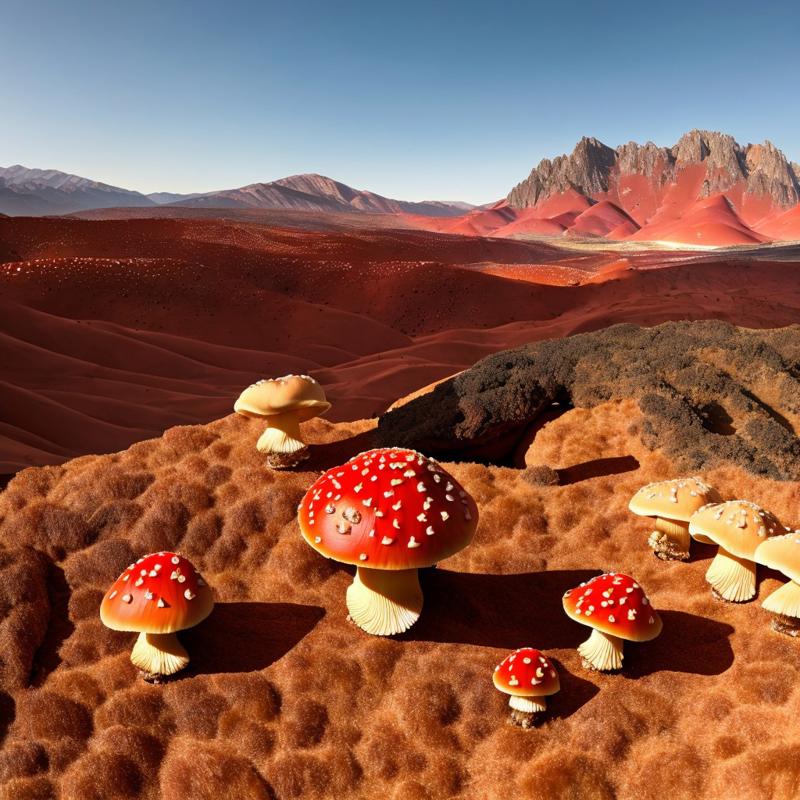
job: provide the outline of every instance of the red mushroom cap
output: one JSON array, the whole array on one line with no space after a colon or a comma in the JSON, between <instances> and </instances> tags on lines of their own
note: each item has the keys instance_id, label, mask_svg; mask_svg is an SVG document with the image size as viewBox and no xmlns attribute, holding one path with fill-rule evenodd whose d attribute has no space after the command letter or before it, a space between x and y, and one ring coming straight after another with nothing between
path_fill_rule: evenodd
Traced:
<instances>
[{"instance_id":1,"label":"red mushroom cap","mask_svg":"<svg viewBox=\"0 0 800 800\"><path fill-rule=\"evenodd\" d=\"M456 480L432 459L412 450L395 448L382 448L361 453L343 465L325 472L307 492L298 509L298 518L301 532L308 544L325 556L340 562L384 570L412 569L429 566L459 551L470 543L477 527L478 513L475 502Z\"/></svg>"},{"instance_id":2,"label":"red mushroom cap","mask_svg":"<svg viewBox=\"0 0 800 800\"><path fill-rule=\"evenodd\" d=\"M558 673L549 658L536 649L527 647L518 649L506 657L495 669L493 677L494 684L497 689L508 694L522 697L551 695L559 691L560 685Z\"/></svg>"},{"instance_id":3,"label":"red mushroom cap","mask_svg":"<svg viewBox=\"0 0 800 800\"><path fill-rule=\"evenodd\" d=\"M604 633L631 641L648 641L658 636L662 628L662 621L639 584L632 577L619 573L604 573L575 588L567 591L563 597L563 607L568 616L580 623L597 629Z\"/></svg>"},{"instance_id":4,"label":"red mushroom cap","mask_svg":"<svg viewBox=\"0 0 800 800\"><path fill-rule=\"evenodd\" d=\"M164 634L178 631L193 627L209 615L214 605L211 590L191 563L185 558L173 552L160 552L145 556L129 566L120 576L104 596L100 609L101 620L108 627L114 630Z\"/></svg>"}]
</instances>

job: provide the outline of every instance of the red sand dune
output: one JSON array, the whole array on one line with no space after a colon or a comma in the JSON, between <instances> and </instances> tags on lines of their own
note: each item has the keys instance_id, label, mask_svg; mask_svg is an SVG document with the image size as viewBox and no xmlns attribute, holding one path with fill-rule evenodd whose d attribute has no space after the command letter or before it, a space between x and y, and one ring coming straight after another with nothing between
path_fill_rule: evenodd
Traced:
<instances>
[{"instance_id":1,"label":"red sand dune","mask_svg":"<svg viewBox=\"0 0 800 800\"><path fill-rule=\"evenodd\" d=\"M575 218L591 206L591 202L581 194L573 190L551 196L538 203L535 208L540 219Z\"/></svg>"},{"instance_id":2,"label":"red sand dune","mask_svg":"<svg viewBox=\"0 0 800 800\"><path fill-rule=\"evenodd\" d=\"M560 236L566 229L565 225L551 219L543 219L536 208L517 210L516 218L510 222L492 231L490 235L498 237L511 237L522 234L538 236Z\"/></svg>"},{"instance_id":3,"label":"red sand dune","mask_svg":"<svg viewBox=\"0 0 800 800\"><path fill-rule=\"evenodd\" d=\"M444 232L471 235L483 236L514 221L516 217L516 211L503 203L490 208L473 211L465 215L447 220L444 225L440 225L437 229Z\"/></svg>"},{"instance_id":4,"label":"red sand dune","mask_svg":"<svg viewBox=\"0 0 800 800\"><path fill-rule=\"evenodd\" d=\"M607 198L616 204L639 225L643 224L656 213L665 195L665 188L657 186L658 173L651 178L644 175L632 174L620 176L615 191L608 194Z\"/></svg>"},{"instance_id":5,"label":"red sand dune","mask_svg":"<svg viewBox=\"0 0 800 800\"><path fill-rule=\"evenodd\" d=\"M620 231L620 229L629 229L632 233L638 230L638 226L634 220L620 208L609 201L603 200L590 207L576 217L569 231L578 235L599 236L607 236L613 231Z\"/></svg>"},{"instance_id":6,"label":"red sand dune","mask_svg":"<svg viewBox=\"0 0 800 800\"><path fill-rule=\"evenodd\" d=\"M711 246L723 246L760 243L767 239L745 225L734 210L730 201L722 195L718 194L696 202L679 213L677 205L672 210L677 216L671 218L660 215L631 236L631 240L656 241L663 241Z\"/></svg>"},{"instance_id":7,"label":"red sand dune","mask_svg":"<svg viewBox=\"0 0 800 800\"><path fill-rule=\"evenodd\" d=\"M599 251L580 255L540 243L434 234L420 231L286 231L248 223L190 219L107 221L19 218L0 220L0 286L0 361L4 366L0 395L0 474L32 464L54 463L81 453L116 450L172 425L213 419L228 411L239 390L254 378L299 371L311 372L323 382L334 404L331 419L370 417L407 392L468 366L486 354L524 342L594 329L619 321L655 323L670 319L717 317L760 328L796 321L800 300L793 264L738 260L728 263L703 255L638 253L628 256L635 271L610 266L620 257ZM596 284L579 286L605 267Z\"/></svg>"},{"instance_id":8,"label":"red sand dune","mask_svg":"<svg viewBox=\"0 0 800 800\"><path fill-rule=\"evenodd\" d=\"M800 204L784 212L769 216L756 226L758 233L770 239L781 241L796 241L800 240Z\"/></svg>"}]
</instances>

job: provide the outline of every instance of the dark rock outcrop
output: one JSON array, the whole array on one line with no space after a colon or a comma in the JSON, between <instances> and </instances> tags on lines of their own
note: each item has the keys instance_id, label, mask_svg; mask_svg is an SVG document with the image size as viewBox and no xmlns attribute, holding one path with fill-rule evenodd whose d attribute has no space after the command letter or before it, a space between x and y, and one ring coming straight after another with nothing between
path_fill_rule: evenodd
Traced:
<instances>
[{"instance_id":1,"label":"dark rock outcrop","mask_svg":"<svg viewBox=\"0 0 800 800\"><path fill-rule=\"evenodd\" d=\"M431 455L506 462L525 430L551 405L591 407L607 401L637 398L644 419L640 436L646 448L663 450L681 469L700 470L729 461L754 474L781 480L797 479L800 474L800 441L791 420L800 416L800 326L756 332L717 321L668 323L652 328L620 324L594 333L541 342L492 355L432 391L380 417L377 437L381 445L409 446Z\"/></svg>"}]
</instances>

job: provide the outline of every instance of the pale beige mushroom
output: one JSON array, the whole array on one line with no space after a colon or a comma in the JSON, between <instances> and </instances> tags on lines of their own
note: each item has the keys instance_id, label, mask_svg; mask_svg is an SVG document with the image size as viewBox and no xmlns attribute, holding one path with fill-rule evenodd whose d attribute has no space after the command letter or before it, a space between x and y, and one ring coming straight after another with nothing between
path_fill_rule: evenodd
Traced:
<instances>
[{"instance_id":1,"label":"pale beige mushroom","mask_svg":"<svg viewBox=\"0 0 800 800\"><path fill-rule=\"evenodd\" d=\"M257 450L268 455L267 462L270 467L277 469L295 466L308 457L309 451L301 436L300 423L325 413L331 407L321 385L311 377L304 375L288 375L278 378L261 380L244 390L234 405L235 412L251 418L264 419L267 423L267 427L256 444Z\"/></svg>"},{"instance_id":2,"label":"pale beige mushroom","mask_svg":"<svg viewBox=\"0 0 800 800\"><path fill-rule=\"evenodd\" d=\"M776 570L785 575L790 580L767 597L762 603L763 608L775 615L772 620L772 626L775 631L795 637L800 636L800 530L770 538L762 542L755 551L755 559L757 563Z\"/></svg>"},{"instance_id":3,"label":"pale beige mushroom","mask_svg":"<svg viewBox=\"0 0 800 800\"><path fill-rule=\"evenodd\" d=\"M717 491L697 477L691 477L657 482L646 485L637 491L630 501L629 508L634 514L655 518L654 529L647 542L656 556L663 560L685 560L689 558L691 538L689 532L689 520L693 514L705 505L723 500Z\"/></svg>"},{"instance_id":4,"label":"pale beige mushroom","mask_svg":"<svg viewBox=\"0 0 800 800\"><path fill-rule=\"evenodd\" d=\"M693 538L704 543L718 545L718 551L706 574L706 580L711 586L714 597L732 602L746 602L756 595L756 567L754 560L756 549L767 538L781 534L787 531L772 513L749 501L734 500L727 502L707 505L693 515L689 524L690 533Z\"/></svg>"}]
</instances>

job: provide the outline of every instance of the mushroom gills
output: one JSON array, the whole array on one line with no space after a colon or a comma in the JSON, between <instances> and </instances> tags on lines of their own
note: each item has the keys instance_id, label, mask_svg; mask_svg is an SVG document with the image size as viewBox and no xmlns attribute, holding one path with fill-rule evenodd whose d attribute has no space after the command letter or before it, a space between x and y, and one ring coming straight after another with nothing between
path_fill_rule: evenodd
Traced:
<instances>
[{"instance_id":1,"label":"mushroom gills","mask_svg":"<svg viewBox=\"0 0 800 800\"><path fill-rule=\"evenodd\" d=\"M789 581L767 597L761 604L764 609L776 615L772 622L773 629L780 633L797 637L800 633L800 585L793 581Z\"/></svg>"},{"instance_id":2,"label":"mushroom gills","mask_svg":"<svg viewBox=\"0 0 800 800\"><path fill-rule=\"evenodd\" d=\"M375 635L392 635L401 633L410 628L419 618L423 604L423 596L418 578L417 569L397 570L381 570L358 567L353 583L347 588L346 601L351 621L368 633Z\"/></svg>"},{"instance_id":3,"label":"mushroom gills","mask_svg":"<svg viewBox=\"0 0 800 800\"><path fill-rule=\"evenodd\" d=\"M181 670L187 666L190 660L188 653L178 640L174 633L158 634L141 632L131 652L131 662L147 676L169 676Z\"/></svg>"},{"instance_id":4,"label":"mushroom gills","mask_svg":"<svg viewBox=\"0 0 800 800\"><path fill-rule=\"evenodd\" d=\"M653 550L655 555L663 560L686 560L689 556L691 539L688 522L657 517L655 521L655 529L651 534L648 540L648 544Z\"/></svg>"},{"instance_id":5,"label":"mushroom gills","mask_svg":"<svg viewBox=\"0 0 800 800\"><path fill-rule=\"evenodd\" d=\"M301 438L299 419L297 414L292 412L287 413L271 416L267 420L268 426L259 438L256 447L259 452L287 456L295 455L307 447Z\"/></svg>"},{"instance_id":6,"label":"mushroom gills","mask_svg":"<svg viewBox=\"0 0 800 800\"><path fill-rule=\"evenodd\" d=\"M528 714L546 711L546 701L545 697L525 697L512 695L509 699L509 706L516 711L522 712Z\"/></svg>"},{"instance_id":7,"label":"mushroom gills","mask_svg":"<svg viewBox=\"0 0 800 800\"><path fill-rule=\"evenodd\" d=\"M706 574L706 579L718 597L724 600L732 602L745 602L753 598L756 593L756 568L754 563L734 555L720 546L717 554L711 563Z\"/></svg>"},{"instance_id":8,"label":"mushroom gills","mask_svg":"<svg viewBox=\"0 0 800 800\"><path fill-rule=\"evenodd\" d=\"M600 671L611 671L621 669L623 660L623 649L624 643L621 638L594 629L589 638L577 648L578 652L583 658L585 667Z\"/></svg>"}]
</instances>

